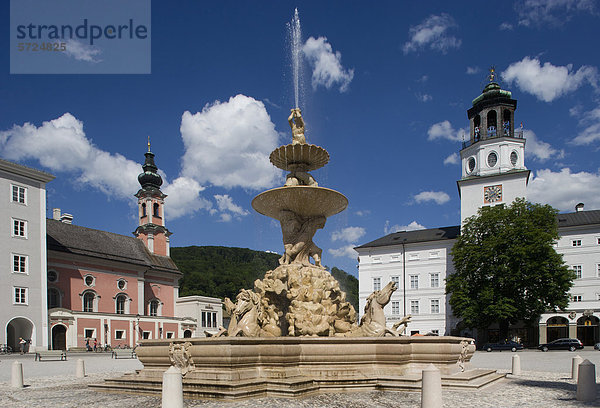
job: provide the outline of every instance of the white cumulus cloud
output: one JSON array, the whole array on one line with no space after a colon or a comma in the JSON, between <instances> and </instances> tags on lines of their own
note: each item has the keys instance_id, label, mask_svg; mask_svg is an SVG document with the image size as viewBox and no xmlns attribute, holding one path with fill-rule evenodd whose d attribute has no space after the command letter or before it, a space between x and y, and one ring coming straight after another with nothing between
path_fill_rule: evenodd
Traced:
<instances>
[{"instance_id":1,"label":"white cumulus cloud","mask_svg":"<svg viewBox=\"0 0 600 408\"><path fill-rule=\"evenodd\" d=\"M541 162L547 160L551 158L556 159L560 159L564 158L564 150L558 150L554 148L548 143L542 141L538 139L535 133L531 130L527 129L523 131L526 142L526 147L525 152L526 156L532 158Z\"/></svg>"},{"instance_id":2,"label":"white cumulus cloud","mask_svg":"<svg viewBox=\"0 0 600 408\"><path fill-rule=\"evenodd\" d=\"M55 173L67 172L75 174L77 183L97 189L113 197L132 201L132 196L140 187L136 176L142 171L141 164L126 158L118 153L113 154L97 148L84 132L83 123L70 113L65 113L59 118L44 122L38 127L30 123L15 125L10 129L0 132L0 150L3 158L18 161L31 159L36 160L44 167ZM194 180L183 177L175 180L170 185L165 178L162 189L168 196L166 210L168 217L175 218L195 211L201 208L209 208L211 204L198 195L203 188Z\"/></svg>"},{"instance_id":3,"label":"white cumulus cloud","mask_svg":"<svg viewBox=\"0 0 600 408\"><path fill-rule=\"evenodd\" d=\"M449 201L451 197L447 193L440 191L424 191L412 197L416 203L420 203L432 201L439 205L441 205Z\"/></svg>"},{"instance_id":4,"label":"white cumulus cloud","mask_svg":"<svg viewBox=\"0 0 600 408\"><path fill-rule=\"evenodd\" d=\"M340 230L332 232L331 239L333 241L337 241L339 240L351 243L355 242L363 236L365 235L366 231L363 227L347 227Z\"/></svg>"},{"instance_id":5,"label":"white cumulus cloud","mask_svg":"<svg viewBox=\"0 0 600 408\"><path fill-rule=\"evenodd\" d=\"M205 106L202 111L194 114L187 111L183 114L180 128L185 148L185 152L182 159L182 175L196 180L200 183L207 183L225 188L240 187L252 190L257 190L271 187L281 182L282 173L269 162L269 154L278 146L278 135L263 103L242 94L230 98L227 102L217 102Z\"/></svg>"},{"instance_id":6,"label":"white cumulus cloud","mask_svg":"<svg viewBox=\"0 0 600 408\"><path fill-rule=\"evenodd\" d=\"M573 71L572 65L562 66L555 66L548 62L541 64L540 60L536 58L524 57L522 60L511 64L501 75L504 81L510 84L514 82L523 91L532 94L542 101L549 102L565 94L575 91L586 82L589 82L592 86L597 87L598 77L598 72L597 68L589 66L582 66L577 71Z\"/></svg>"},{"instance_id":7,"label":"white cumulus cloud","mask_svg":"<svg viewBox=\"0 0 600 408\"><path fill-rule=\"evenodd\" d=\"M432 100L433 98L431 95L427 94L425 94L417 93L416 96L419 101L423 102L427 102Z\"/></svg>"},{"instance_id":8,"label":"white cumulus cloud","mask_svg":"<svg viewBox=\"0 0 600 408\"><path fill-rule=\"evenodd\" d=\"M507 22L504 22L500 24L499 29L502 30L509 31L513 30L513 26L512 24Z\"/></svg>"},{"instance_id":9,"label":"white cumulus cloud","mask_svg":"<svg viewBox=\"0 0 600 408\"><path fill-rule=\"evenodd\" d=\"M240 206L234 203L232 198L226 194L224 195L214 195L215 200L217 204L217 209L211 209L211 214L215 214L220 211L219 217L220 216L222 222L227 222L231 221L234 217L238 219L249 214L249 212Z\"/></svg>"},{"instance_id":10,"label":"white cumulus cloud","mask_svg":"<svg viewBox=\"0 0 600 408\"><path fill-rule=\"evenodd\" d=\"M598 107L582 114L576 114L572 109L572 114L580 117L579 123L584 129L574 138L572 142L577 145L587 145L600 140L600 107Z\"/></svg>"},{"instance_id":11,"label":"white cumulus cloud","mask_svg":"<svg viewBox=\"0 0 600 408\"><path fill-rule=\"evenodd\" d=\"M535 176L529 183L527 191L528 199L533 202L537 202L545 204L549 204L560 211L566 211L570 212L574 211L575 205L580 202L584 202L586 210L596 209L600 209L600 171L594 173L584 172L573 173L569 168L563 168L558 172L554 172L549 169L543 169L535 172Z\"/></svg>"},{"instance_id":12,"label":"white cumulus cloud","mask_svg":"<svg viewBox=\"0 0 600 408\"><path fill-rule=\"evenodd\" d=\"M466 133L466 129L454 129L450 122L447 120L433 124L428 130L428 140L445 139L453 141L462 141Z\"/></svg>"},{"instance_id":13,"label":"white cumulus cloud","mask_svg":"<svg viewBox=\"0 0 600 408\"><path fill-rule=\"evenodd\" d=\"M77 60L82 61L93 63L98 63L102 61L96 57L102 53L98 48L78 41L76 40L70 39L66 41L64 54Z\"/></svg>"},{"instance_id":14,"label":"white cumulus cloud","mask_svg":"<svg viewBox=\"0 0 600 408\"><path fill-rule=\"evenodd\" d=\"M477 74L480 72L480 68L477 66L474 67L468 66L466 70L466 72L468 75L472 75Z\"/></svg>"},{"instance_id":15,"label":"white cumulus cloud","mask_svg":"<svg viewBox=\"0 0 600 408\"><path fill-rule=\"evenodd\" d=\"M355 245L354 244L350 244L336 249L328 249L328 251L332 256L337 257L347 257L353 259L357 259L358 254L354 249Z\"/></svg>"},{"instance_id":16,"label":"white cumulus cloud","mask_svg":"<svg viewBox=\"0 0 600 408\"><path fill-rule=\"evenodd\" d=\"M323 86L328 89L334 86L339 86L340 92L345 92L353 78L354 74L354 69L345 69L340 62L342 57L339 51L333 52L333 48L327 41L327 37L320 37L316 39L313 37L309 37L303 46L302 50L312 68L312 85L315 90L319 86Z\"/></svg>"},{"instance_id":17,"label":"white cumulus cloud","mask_svg":"<svg viewBox=\"0 0 600 408\"><path fill-rule=\"evenodd\" d=\"M442 13L441 15L431 15L421 23L409 29L409 40L403 46L403 50L404 54L428 47L433 50L446 54L450 48L459 48L461 44L461 40L447 33L452 29L458 26L455 21L449 14Z\"/></svg>"},{"instance_id":18,"label":"white cumulus cloud","mask_svg":"<svg viewBox=\"0 0 600 408\"><path fill-rule=\"evenodd\" d=\"M387 234L403 231L413 231L418 230L425 229L425 227L417 222L413 221L407 225L398 225L400 224L390 225L390 224L389 220L386 220L384 227L384 233Z\"/></svg>"},{"instance_id":19,"label":"white cumulus cloud","mask_svg":"<svg viewBox=\"0 0 600 408\"><path fill-rule=\"evenodd\" d=\"M575 14L581 12L592 13L596 13L596 7L595 0L522 0L515 3L515 8L517 12L519 25L528 26L535 26L541 28L545 28L549 26L560 26L571 19Z\"/></svg>"},{"instance_id":20,"label":"white cumulus cloud","mask_svg":"<svg viewBox=\"0 0 600 408\"><path fill-rule=\"evenodd\" d=\"M444 165L453 164L458 164L460 160L460 158L459 154L455 152L455 153L450 154L449 156L444 159L443 163Z\"/></svg>"}]
</instances>

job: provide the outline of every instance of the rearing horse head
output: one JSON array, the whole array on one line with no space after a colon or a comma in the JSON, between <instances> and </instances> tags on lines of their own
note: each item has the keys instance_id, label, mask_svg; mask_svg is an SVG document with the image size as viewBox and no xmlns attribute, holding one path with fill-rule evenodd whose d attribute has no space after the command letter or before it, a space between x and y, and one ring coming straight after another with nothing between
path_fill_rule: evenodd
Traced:
<instances>
[{"instance_id":1,"label":"rearing horse head","mask_svg":"<svg viewBox=\"0 0 600 408\"><path fill-rule=\"evenodd\" d=\"M236 306L234 312L239 318L257 306L259 299L257 294L250 290L246 289L241 289L236 298Z\"/></svg>"},{"instance_id":2,"label":"rearing horse head","mask_svg":"<svg viewBox=\"0 0 600 408\"><path fill-rule=\"evenodd\" d=\"M382 306L385 306L390 300L391 296L398 288L395 282L390 281L384 288L380 290L373 293L373 299Z\"/></svg>"}]
</instances>

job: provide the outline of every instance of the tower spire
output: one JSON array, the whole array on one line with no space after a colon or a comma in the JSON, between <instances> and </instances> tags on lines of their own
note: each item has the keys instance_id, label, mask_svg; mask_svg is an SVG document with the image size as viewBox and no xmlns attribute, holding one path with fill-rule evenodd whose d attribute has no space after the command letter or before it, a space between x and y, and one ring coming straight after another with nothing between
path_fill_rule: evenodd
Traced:
<instances>
[{"instance_id":1,"label":"tower spire","mask_svg":"<svg viewBox=\"0 0 600 408\"><path fill-rule=\"evenodd\" d=\"M169 256L169 237L172 233L166 228L164 210L164 198L167 196L160 190L163 180L154 161L155 156L150 149L150 140L148 136L148 150L145 154L145 161L142 166L143 172L138 175L138 180L140 184L141 188L135 195L138 199L139 219L139 226L133 234L143 241L151 252L160 255Z\"/></svg>"}]
</instances>

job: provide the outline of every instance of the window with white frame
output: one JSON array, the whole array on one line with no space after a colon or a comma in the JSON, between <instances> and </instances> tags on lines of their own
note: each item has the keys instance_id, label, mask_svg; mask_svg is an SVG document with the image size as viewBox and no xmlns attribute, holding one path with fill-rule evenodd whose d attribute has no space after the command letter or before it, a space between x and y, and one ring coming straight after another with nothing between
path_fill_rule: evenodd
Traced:
<instances>
[{"instance_id":1,"label":"window with white frame","mask_svg":"<svg viewBox=\"0 0 600 408\"><path fill-rule=\"evenodd\" d=\"M396 284L397 287L399 287L399 276L391 276L391 281Z\"/></svg>"},{"instance_id":2,"label":"window with white frame","mask_svg":"<svg viewBox=\"0 0 600 408\"><path fill-rule=\"evenodd\" d=\"M201 319L202 327L212 328L216 328L217 326L217 313L212 311L202 311L201 315Z\"/></svg>"},{"instance_id":3,"label":"window with white frame","mask_svg":"<svg viewBox=\"0 0 600 408\"><path fill-rule=\"evenodd\" d=\"M419 301L417 300L411 300L410 303L411 310L411 314L419 314Z\"/></svg>"},{"instance_id":4,"label":"window with white frame","mask_svg":"<svg viewBox=\"0 0 600 408\"><path fill-rule=\"evenodd\" d=\"M28 288L22 287L13 287L13 294L14 292L13 300L13 304L18 304L27 305L28 303Z\"/></svg>"},{"instance_id":5,"label":"window with white frame","mask_svg":"<svg viewBox=\"0 0 600 408\"><path fill-rule=\"evenodd\" d=\"M18 219L12 219L13 228L12 229L12 236L17 237L27 238L27 221Z\"/></svg>"},{"instance_id":6,"label":"window with white frame","mask_svg":"<svg viewBox=\"0 0 600 408\"><path fill-rule=\"evenodd\" d=\"M439 314L440 312L440 300L438 299L431 299L430 302L430 310L432 314Z\"/></svg>"},{"instance_id":7,"label":"window with white frame","mask_svg":"<svg viewBox=\"0 0 600 408\"><path fill-rule=\"evenodd\" d=\"M582 300L582 295L573 295L572 297L572 301L575 302L581 302Z\"/></svg>"},{"instance_id":8,"label":"window with white frame","mask_svg":"<svg viewBox=\"0 0 600 408\"><path fill-rule=\"evenodd\" d=\"M439 331L438 329L435 329L431 330L431 332L434 336L435 335L439 336Z\"/></svg>"},{"instance_id":9,"label":"window with white frame","mask_svg":"<svg viewBox=\"0 0 600 408\"><path fill-rule=\"evenodd\" d=\"M86 312L95 312L96 295L93 291L88 291L83 294L83 311Z\"/></svg>"},{"instance_id":10,"label":"window with white frame","mask_svg":"<svg viewBox=\"0 0 600 408\"><path fill-rule=\"evenodd\" d=\"M373 278L373 291L376 291L381 290L381 278L379 277L375 277L377 278Z\"/></svg>"},{"instance_id":11,"label":"window with white frame","mask_svg":"<svg viewBox=\"0 0 600 408\"><path fill-rule=\"evenodd\" d=\"M147 331L144 331L142 334L142 338L145 339L150 339L151 337L151 332Z\"/></svg>"},{"instance_id":12,"label":"window with white frame","mask_svg":"<svg viewBox=\"0 0 600 408\"><path fill-rule=\"evenodd\" d=\"M372 259L372 263L382 263L382 261L381 257L377 256L379 257L373 257Z\"/></svg>"},{"instance_id":13,"label":"window with white frame","mask_svg":"<svg viewBox=\"0 0 600 408\"><path fill-rule=\"evenodd\" d=\"M418 289L419 287L419 276L417 275L409 275L410 288L413 289Z\"/></svg>"},{"instance_id":14,"label":"window with white frame","mask_svg":"<svg viewBox=\"0 0 600 408\"><path fill-rule=\"evenodd\" d=\"M582 240L580 239L574 239L576 240L572 240L572 246L574 247L578 247L582 245Z\"/></svg>"},{"instance_id":15,"label":"window with white frame","mask_svg":"<svg viewBox=\"0 0 600 408\"><path fill-rule=\"evenodd\" d=\"M400 255L391 255L390 262L400 262L401 258L400 259Z\"/></svg>"},{"instance_id":16,"label":"window with white frame","mask_svg":"<svg viewBox=\"0 0 600 408\"><path fill-rule=\"evenodd\" d=\"M27 274L28 272L28 258L26 255L12 254L12 272L15 273L20 273Z\"/></svg>"},{"instance_id":17,"label":"window with white frame","mask_svg":"<svg viewBox=\"0 0 600 408\"><path fill-rule=\"evenodd\" d=\"M95 338L95 329L84 329L84 337L87 339Z\"/></svg>"},{"instance_id":18,"label":"window with white frame","mask_svg":"<svg viewBox=\"0 0 600 408\"><path fill-rule=\"evenodd\" d=\"M126 331L124 330L115 330L115 339L117 340L121 340L126 338Z\"/></svg>"},{"instance_id":19,"label":"window with white frame","mask_svg":"<svg viewBox=\"0 0 600 408\"><path fill-rule=\"evenodd\" d=\"M431 259L435 259L439 258L439 252L437 251L433 251L429 253L429 258Z\"/></svg>"},{"instance_id":20,"label":"window with white frame","mask_svg":"<svg viewBox=\"0 0 600 408\"><path fill-rule=\"evenodd\" d=\"M419 259L419 254L417 253L411 253L409 256L409 261L418 261Z\"/></svg>"},{"instance_id":21,"label":"window with white frame","mask_svg":"<svg viewBox=\"0 0 600 408\"><path fill-rule=\"evenodd\" d=\"M174 332L166 332L166 337L167 339L174 338Z\"/></svg>"},{"instance_id":22,"label":"window with white frame","mask_svg":"<svg viewBox=\"0 0 600 408\"><path fill-rule=\"evenodd\" d=\"M28 188L16 185L12 185L12 190L11 201L14 202L22 204L26 204L27 197L26 193Z\"/></svg>"},{"instance_id":23,"label":"window with white frame","mask_svg":"<svg viewBox=\"0 0 600 408\"><path fill-rule=\"evenodd\" d=\"M116 313L119 314L125 314L126 312L126 306L127 296L123 294L118 294L120 295L117 295L115 300L116 304Z\"/></svg>"},{"instance_id":24,"label":"window with white frame","mask_svg":"<svg viewBox=\"0 0 600 408\"><path fill-rule=\"evenodd\" d=\"M392 315L399 315L400 313L400 302L398 301L392 301L391 304L392 304L391 308L392 312Z\"/></svg>"},{"instance_id":25,"label":"window with white frame","mask_svg":"<svg viewBox=\"0 0 600 408\"><path fill-rule=\"evenodd\" d=\"M597 277L600 277L600 263L596 265L597 269Z\"/></svg>"},{"instance_id":26,"label":"window with white frame","mask_svg":"<svg viewBox=\"0 0 600 408\"><path fill-rule=\"evenodd\" d=\"M159 303L160 302L156 299L149 302L149 315L152 316L158 316Z\"/></svg>"},{"instance_id":27,"label":"window with white frame","mask_svg":"<svg viewBox=\"0 0 600 408\"><path fill-rule=\"evenodd\" d=\"M600 245L600 237L598 237L597 240L597 244Z\"/></svg>"},{"instance_id":28,"label":"window with white frame","mask_svg":"<svg viewBox=\"0 0 600 408\"><path fill-rule=\"evenodd\" d=\"M432 288L436 288L439 287L439 273L431 273L430 276L430 285Z\"/></svg>"},{"instance_id":29,"label":"window with white frame","mask_svg":"<svg viewBox=\"0 0 600 408\"><path fill-rule=\"evenodd\" d=\"M582 266L580 265L575 265L571 267L574 273L575 271L576 279L578 279L582 278Z\"/></svg>"}]
</instances>

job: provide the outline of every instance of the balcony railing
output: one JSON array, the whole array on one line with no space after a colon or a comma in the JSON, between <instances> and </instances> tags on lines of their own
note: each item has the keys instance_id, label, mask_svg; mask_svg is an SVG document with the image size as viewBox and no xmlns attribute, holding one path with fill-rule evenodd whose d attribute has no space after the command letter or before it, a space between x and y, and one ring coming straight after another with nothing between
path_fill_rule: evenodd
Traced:
<instances>
[{"instance_id":1,"label":"balcony railing","mask_svg":"<svg viewBox=\"0 0 600 408\"><path fill-rule=\"evenodd\" d=\"M487 131L483 136L483 137L477 132L473 141L469 140L462 142L463 149L469 146L482 140L486 140L491 139L502 137L509 137L519 139L524 139L523 129L514 130L513 134L510 136L510 130L506 129L502 132L498 132L495 127L490 127Z\"/></svg>"}]
</instances>

